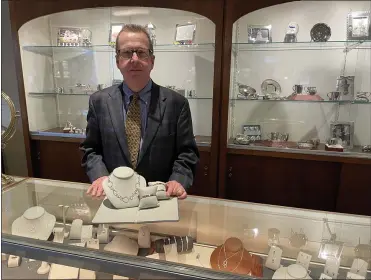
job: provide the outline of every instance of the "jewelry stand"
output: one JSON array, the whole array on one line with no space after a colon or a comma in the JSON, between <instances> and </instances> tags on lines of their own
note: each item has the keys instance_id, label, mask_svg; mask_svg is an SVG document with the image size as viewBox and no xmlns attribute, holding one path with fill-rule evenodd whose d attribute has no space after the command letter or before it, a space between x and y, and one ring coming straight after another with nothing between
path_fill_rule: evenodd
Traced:
<instances>
[{"instance_id":1,"label":"jewelry stand","mask_svg":"<svg viewBox=\"0 0 371 280\"><path fill-rule=\"evenodd\" d=\"M278 270L276 269L280 268L281 264L282 253L283 253L282 249L276 246L272 246L269 251L268 256L265 263L265 267L269 268L273 270Z\"/></svg>"},{"instance_id":2,"label":"jewelry stand","mask_svg":"<svg viewBox=\"0 0 371 280\"><path fill-rule=\"evenodd\" d=\"M135 207L139 206L138 188L143 187L141 188L146 188L146 180L132 169L128 167L118 167L102 182L103 188L106 195L109 200L115 208L120 209Z\"/></svg>"},{"instance_id":3,"label":"jewelry stand","mask_svg":"<svg viewBox=\"0 0 371 280\"><path fill-rule=\"evenodd\" d=\"M97 231L97 238L101 244L105 244L109 242L109 226L104 224L99 224Z\"/></svg>"},{"instance_id":4,"label":"jewelry stand","mask_svg":"<svg viewBox=\"0 0 371 280\"><path fill-rule=\"evenodd\" d=\"M84 269L80 269L79 275L79 279L83 279L90 280L96 279L96 272L94 271ZM99 250L99 240L97 239L89 239L88 241L87 239L86 247L92 249Z\"/></svg>"},{"instance_id":5,"label":"jewelry stand","mask_svg":"<svg viewBox=\"0 0 371 280\"><path fill-rule=\"evenodd\" d=\"M10 268L19 267L19 266L21 262L21 257L12 255L9 255L8 262L8 267Z\"/></svg>"},{"instance_id":6,"label":"jewelry stand","mask_svg":"<svg viewBox=\"0 0 371 280\"><path fill-rule=\"evenodd\" d=\"M52 215L47 212L43 208L39 206L35 206L30 208L25 211L23 215L15 220L12 224L12 234L14 235L26 237L34 239L44 240L47 241L52 232L56 221L56 217Z\"/></svg>"},{"instance_id":7,"label":"jewelry stand","mask_svg":"<svg viewBox=\"0 0 371 280\"><path fill-rule=\"evenodd\" d=\"M301 251L300 251L297 258L296 263L297 264L301 265L302 266L307 270L309 269L309 266L312 256Z\"/></svg>"},{"instance_id":8,"label":"jewelry stand","mask_svg":"<svg viewBox=\"0 0 371 280\"><path fill-rule=\"evenodd\" d=\"M151 240L150 231L148 226L142 226L138 231L138 242L139 248L150 248L151 246Z\"/></svg>"},{"instance_id":9,"label":"jewelry stand","mask_svg":"<svg viewBox=\"0 0 371 280\"><path fill-rule=\"evenodd\" d=\"M240 239L234 238L228 238L222 246L217 247L213 252L210 259L210 264L213 269L218 270L259 277L263 276L262 266L262 262L260 257L251 255L248 251L244 249L243 244Z\"/></svg>"},{"instance_id":10,"label":"jewelry stand","mask_svg":"<svg viewBox=\"0 0 371 280\"><path fill-rule=\"evenodd\" d=\"M338 259L331 257L329 257L326 261L323 275L324 274L332 279L336 279L338 275L338 273L340 266L340 262ZM325 278L323 279L327 279L329 278Z\"/></svg>"},{"instance_id":11,"label":"jewelry stand","mask_svg":"<svg viewBox=\"0 0 371 280\"><path fill-rule=\"evenodd\" d=\"M365 278L367 273L368 264L369 263L364 260L357 258L356 260L355 258L350 269L350 271L351 273L359 275Z\"/></svg>"},{"instance_id":12,"label":"jewelry stand","mask_svg":"<svg viewBox=\"0 0 371 280\"><path fill-rule=\"evenodd\" d=\"M137 242L125 236L121 235L114 237L111 242L106 245L105 244L104 250L123 254L133 255L137 255L139 250L139 246L138 246Z\"/></svg>"},{"instance_id":13,"label":"jewelry stand","mask_svg":"<svg viewBox=\"0 0 371 280\"><path fill-rule=\"evenodd\" d=\"M72 240L81 240L81 234L83 222L81 219L77 219L73 220L70 228L70 232L69 239Z\"/></svg>"},{"instance_id":14,"label":"jewelry stand","mask_svg":"<svg viewBox=\"0 0 371 280\"><path fill-rule=\"evenodd\" d=\"M93 236L93 225L83 225L81 229L81 242L85 242L84 243L91 239Z\"/></svg>"}]
</instances>

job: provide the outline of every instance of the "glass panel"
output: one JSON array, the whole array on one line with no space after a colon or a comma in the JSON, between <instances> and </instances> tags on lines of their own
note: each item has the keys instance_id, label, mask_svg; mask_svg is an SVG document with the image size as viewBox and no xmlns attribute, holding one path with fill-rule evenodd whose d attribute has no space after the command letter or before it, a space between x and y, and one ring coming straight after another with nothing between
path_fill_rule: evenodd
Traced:
<instances>
[{"instance_id":1,"label":"glass panel","mask_svg":"<svg viewBox=\"0 0 371 280\"><path fill-rule=\"evenodd\" d=\"M371 34L358 40L354 37L348 38L345 31L347 27L347 16L354 11L370 11L370 2L352 1L333 2L329 1L301 1L268 7L245 15L236 21L233 27L234 31L232 51L232 61L229 112L229 147L244 149L250 149L306 153L313 154L330 154L339 156L371 158L371 78ZM323 28L322 33L330 29L329 38L315 38L316 28ZM248 130L244 130L245 125L249 130L251 126L258 127L258 135L252 134ZM319 13L316 11L331 11L330 15L326 13Z\"/></svg>"},{"instance_id":2,"label":"glass panel","mask_svg":"<svg viewBox=\"0 0 371 280\"><path fill-rule=\"evenodd\" d=\"M32 134L80 138L84 138L89 96L100 89L121 83L124 79L116 65L114 44L111 37L117 35L112 27L132 23L148 26L154 44L155 66L151 74L152 80L159 85L171 88L187 98L191 109L194 134L204 142L211 143L212 108L215 42L215 24L203 16L189 12L169 9L129 7L113 7L68 11L54 14L32 20L21 27L19 33L24 80L27 102L29 123ZM189 23L196 24L195 38L191 44L184 42L180 44L175 41L176 26ZM69 122L73 129L68 130Z\"/></svg>"},{"instance_id":3,"label":"glass panel","mask_svg":"<svg viewBox=\"0 0 371 280\"><path fill-rule=\"evenodd\" d=\"M370 259L371 248L370 239L371 232L370 217L321 212L266 205L196 197L191 197L179 202L180 221L176 222L158 222L146 224L130 224L92 225L92 221L102 201L92 199L84 194L88 185L56 181L29 179L4 191L2 197L2 233L11 233L17 229L15 220L26 215L25 211L34 206L40 206L48 213L56 218L54 233L49 239L57 242L57 233L63 226L63 206L68 206L65 216L66 223L65 230L67 234L59 236L64 244L77 243L99 238L99 249L93 246L97 251L95 255L98 259L101 251L115 250L119 253L139 255L143 257L143 263L138 258L139 266L149 267L159 260L186 265L183 267L205 268L211 271L228 272L266 278L282 279L282 271L287 271L287 267L298 262L307 267L310 277L317 280L322 273L328 273L329 267L335 269L338 279L343 279L354 262L362 263L363 259ZM82 220L84 229L77 234L71 227L72 222L77 229L77 218ZM108 240L105 240L102 227L109 231ZM366 279L371 277L370 271L366 269ZM37 228L34 233L39 233L46 228ZM27 235L33 232L23 230L22 234ZM72 253L77 247L69 246ZM27 222L38 220L34 217ZM278 254L272 256L272 250ZM333 266L337 263L340 269Z\"/></svg>"}]
</instances>

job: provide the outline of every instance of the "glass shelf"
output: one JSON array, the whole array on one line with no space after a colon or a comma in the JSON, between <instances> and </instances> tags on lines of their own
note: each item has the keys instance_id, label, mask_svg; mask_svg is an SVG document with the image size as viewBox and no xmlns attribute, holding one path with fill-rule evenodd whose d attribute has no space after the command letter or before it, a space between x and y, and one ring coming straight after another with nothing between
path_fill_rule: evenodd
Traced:
<instances>
[{"instance_id":1,"label":"glass shelf","mask_svg":"<svg viewBox=\"0 0 371 280\"><path fill-rule=\"evenodd\" d=\"M46 92L29 92L29 95L36 96L57 96L55 95L64 96L90 96L90 95L99 90L94 90L96 91L92 91L89 93L64 93ZM189 100L211 100L214 98L210 97L203 97L199 96L201 97L185 97Z\"/></svg>"},{"instance_id":2,"label":"glass shelf","mask_svg":"<svg viewBox=\"0 0 371 280\"><path fill-rule=\"evenodd\" d=\"M95 45L91 46L79 46L75 47L69 46L23 46L22 50L34 53L47 56L51 56L58 53L74 53L78 55L84 54L92 52L102 52L115 53L115 48L109 45ZM181 45L168 44L158 45L154 46L154 52L205 52L214 51L215 47L215 43L201 43L203 44Z\"/></svg>"},{"instance_id":3,"label":"glass shelf","mask_svg":"<svg viewBox=\"0 0 371 280\"><path fill-rule=\"evenodd\" d=\"M245 99L233 98L229 100L232 101L240 101L259 102L280 102L287 103L285 102L293 103L291 102L298 103L326 103L345 104L359 104L364 105L371 104L371 102L358 101L344 100L321 100L317 101L299 100L273 100L265 99L267 100L257 99Z\"/></svg>"},{"instance_id":4,"label":"glass shelf","mask_svg":"<svg viewBox=\"0 0 371 280\"><path fill-rule=\"evenodd\" d=\"M364 41L339 41L317 42L306 42L286 43L282 42L260 43L233 43L233 48L234 52L247 51L274 51L297 50L326 50L343 49L345 52L354 49L371 49L371 40Z\"/></svg>"}]
</instances>

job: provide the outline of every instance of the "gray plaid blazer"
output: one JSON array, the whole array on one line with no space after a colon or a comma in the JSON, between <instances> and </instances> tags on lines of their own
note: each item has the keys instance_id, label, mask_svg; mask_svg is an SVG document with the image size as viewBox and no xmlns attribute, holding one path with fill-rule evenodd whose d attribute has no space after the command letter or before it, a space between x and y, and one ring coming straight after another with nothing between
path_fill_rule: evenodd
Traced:
<instances>
[{"instance_id":1,"label":"gray plaid blazer","mask_svg":"<svg viewBox=\"0 0 371 280\"><path fill-rule=\"evenodd\" d=\"M151 98L148 113L147 127L140 152L137 166L135 170L148 181L161 181L166 182L174 179L187 189L192 185L195 174L195 170L199 160L199 154L193 133L192 122L188 100L176 92L153 83L151 93ZM83 153L82 164L91 182L100 177L109 175L116 167L127 166L132 168L127 144L123 111L123 96L120 89L120 85L115 85L92 94L89 100L89 109L87 119L86 138L79 147Z\"/></svg>"}]
</instances>

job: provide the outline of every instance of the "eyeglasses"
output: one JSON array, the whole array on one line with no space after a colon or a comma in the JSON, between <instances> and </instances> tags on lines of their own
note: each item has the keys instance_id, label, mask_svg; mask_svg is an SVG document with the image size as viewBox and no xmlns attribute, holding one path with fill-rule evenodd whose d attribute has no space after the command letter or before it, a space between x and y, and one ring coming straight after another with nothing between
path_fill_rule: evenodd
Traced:
<instances>
[{"instance_id":1,"label":"eyeglasses","mask_svg":"<svg viewBox=\"0 0 371 280\"><path fill-rule=\"evenodd\" d=\"M120 58L125 59L131 59L135 52L138 58L143 60L149 58L150 54L152 54L152 51L147 49L122 49L117 51L117 54Z\"/></svg>"}]
</instances>

